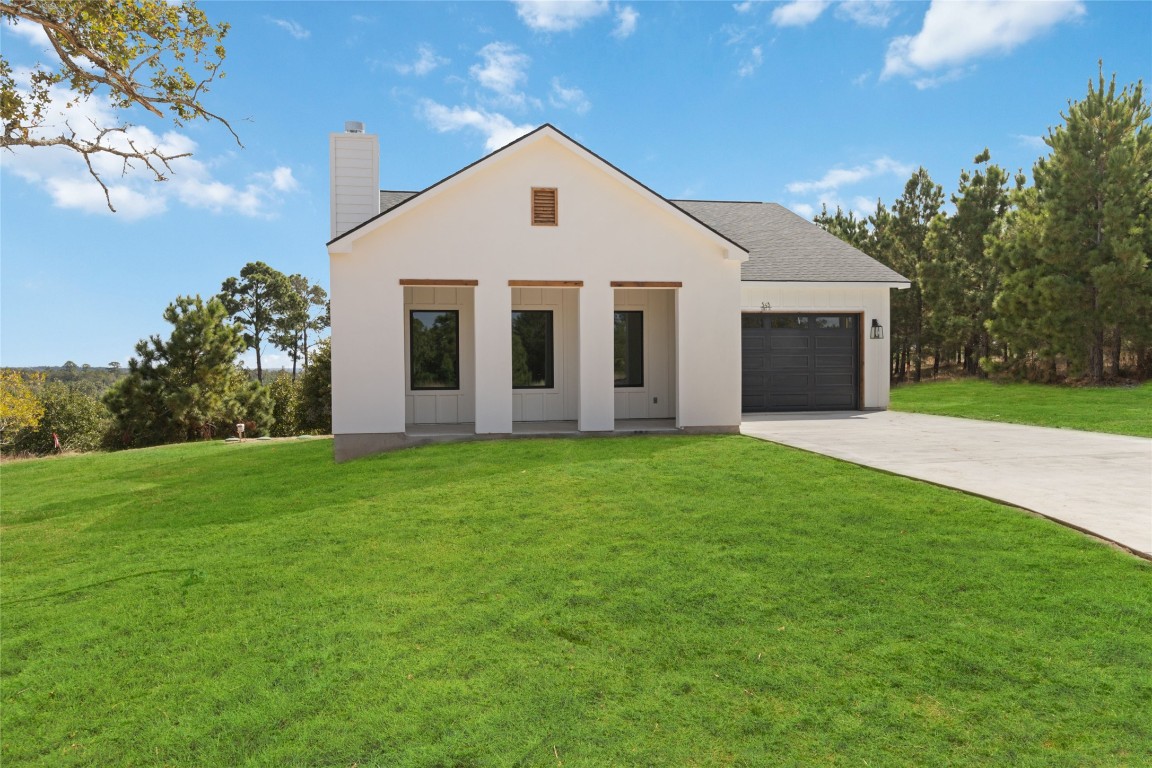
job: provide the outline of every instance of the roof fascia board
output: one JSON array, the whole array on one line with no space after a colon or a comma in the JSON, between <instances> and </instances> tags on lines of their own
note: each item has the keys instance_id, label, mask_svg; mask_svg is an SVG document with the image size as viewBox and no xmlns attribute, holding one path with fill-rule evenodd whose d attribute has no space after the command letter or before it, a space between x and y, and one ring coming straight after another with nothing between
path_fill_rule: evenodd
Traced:
<instances>
[{"instance_id":1,"label":"roof fascia board","mask_svg":"<svg viewBox=\"0 0 1152 768\"><path fill-rule=\"evenodd\" d=\"M910 288L910 281L880 281L860 280L852 281L848 280L830 281L806 280L754 280L742 279L740 284L749 286L772 285L777 284L791 286L848 287L856 287L865 286L904 289Z\"/></svg>"}]
</instances>

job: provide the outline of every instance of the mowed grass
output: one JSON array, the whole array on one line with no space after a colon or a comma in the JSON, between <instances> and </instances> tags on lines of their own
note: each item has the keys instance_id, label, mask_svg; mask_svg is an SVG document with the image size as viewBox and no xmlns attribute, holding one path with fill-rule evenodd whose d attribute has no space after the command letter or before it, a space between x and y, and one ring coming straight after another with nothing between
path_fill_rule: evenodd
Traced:
<instances>
[{"instance_id":1,"label":"mowed grass","mask_svg":"<svg viewBox=\"0 0 1152 768\"><path fill-rule=\"evenodd\" d=\"M901 385L892 389L890 406L893 410L1137 436L1152 437L1152 381L1135 386L1093 387L1076 387L966 379L944 381Z\"/></svg>"},{"instance_id":2,"label":"mowed grass","mask_svg":"<svg viewBox=\"0 0 1152 768\"><path fill-rule=\"evenodd\" d=\"M839 766L1145 766L1152 762L1152 565L1042 519L962 494L738 436L506 441L426 447L335 466L329 441L191 445L4 465L0 651L3 766Z\"/></svg>"}]
</instances>

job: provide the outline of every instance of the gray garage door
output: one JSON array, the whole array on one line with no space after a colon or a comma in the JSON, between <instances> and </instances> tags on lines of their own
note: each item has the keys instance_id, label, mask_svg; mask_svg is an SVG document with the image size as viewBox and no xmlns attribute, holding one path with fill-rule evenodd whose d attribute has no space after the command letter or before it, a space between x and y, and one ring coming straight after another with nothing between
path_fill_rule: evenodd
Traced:
<instances>
[{"instance_id":1,"label":"gray garage door","mask_svg":"<svg viewBox=\"0 0 1152 768\"><path fill-rule=\"evenodd\" d=\"M744 314L742 318L742 411L747 412L825 410L857 409L858 349L858 317L854 315L792 314Z\"/></svg>"}]
</instances>

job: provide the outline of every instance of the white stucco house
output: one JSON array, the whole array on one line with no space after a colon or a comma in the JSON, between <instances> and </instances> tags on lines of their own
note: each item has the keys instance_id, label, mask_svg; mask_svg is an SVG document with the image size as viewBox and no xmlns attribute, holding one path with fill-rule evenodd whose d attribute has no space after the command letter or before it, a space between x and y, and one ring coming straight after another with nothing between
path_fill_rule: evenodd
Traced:
<instances>
[{"instance_id":1,"label":"white stucco house","mask_svg":"<svg viewBox=\"0 0 1152 768\"><path fill-rule=\"evenodd\" d=\"M888 341L871 329L888 327L890 289L908 287L906 279L781 206L769 203L668 200L548 124L420 191L380 191L378 138L351 122L346 132L331 134L331 288L333 427L337 461L415 443L437 434L510 435L540 421L582 433L611 433L622 424L659 424L684 432L735 432L746 412L886 408L888 401Z\"/></svg>"}]
</instances>

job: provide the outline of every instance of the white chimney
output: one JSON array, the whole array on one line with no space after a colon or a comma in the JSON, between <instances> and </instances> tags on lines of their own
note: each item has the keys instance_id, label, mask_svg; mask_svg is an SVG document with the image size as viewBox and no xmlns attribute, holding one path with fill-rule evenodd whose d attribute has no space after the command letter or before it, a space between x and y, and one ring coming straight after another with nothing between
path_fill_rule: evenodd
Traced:
<instances>
[{"instance_id":1,"label":"white chimney","mask_svg":"<svg viewBox=\"0 0 1152 768\"><path fill-rule=\"evenodd\" d=\"M377 135L364 133L364 123L356 121L347 121L345 125L345 133L330 133L330 209L331 239L335 238L379 213L379 144Z\"/></svg>"}]
</instances>

